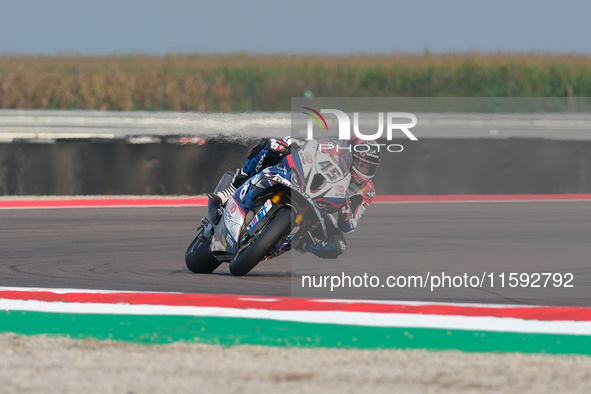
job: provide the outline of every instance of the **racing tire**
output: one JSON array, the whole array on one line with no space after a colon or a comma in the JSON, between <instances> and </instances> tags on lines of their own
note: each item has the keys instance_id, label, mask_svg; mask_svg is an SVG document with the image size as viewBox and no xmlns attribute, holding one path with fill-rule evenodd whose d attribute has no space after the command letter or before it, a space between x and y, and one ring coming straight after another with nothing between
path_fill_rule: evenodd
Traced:
<instances>
[{"instance_id":1,"label":"racing tire","mask_svg":"<svg viewBox=\"0 0 591 394\"><path fill-rule=\"evenodd\" d=\"M230 262L229 269L233 276L243 276L253 269L287 233L291 226L291 209L287 208L282 208L277 211L275 217L260 231L262 232L253 242L250 246L249 246L233 260Z\"/></svg>"},{"instance_id":2,"label":"racing tire","mask_svg":"<svg viewBox=\"0 0 591 394\"><path fill-rule=\"evenodd\" d=\"M185 256L185 262L188 269L195 273L211 273L222 263L211 255L209 250L211 241L211 239L203 240L200 233L196 238L192 241L187 250Z\"/></svg>"}]
</instances>

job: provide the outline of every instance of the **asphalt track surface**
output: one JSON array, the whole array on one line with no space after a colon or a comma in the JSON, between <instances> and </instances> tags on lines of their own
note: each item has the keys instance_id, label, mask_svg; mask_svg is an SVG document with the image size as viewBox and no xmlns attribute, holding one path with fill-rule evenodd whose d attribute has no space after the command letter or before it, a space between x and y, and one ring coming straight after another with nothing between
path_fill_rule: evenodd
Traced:
<instances>
[{"instance_id":1,"label":"asphalt track surface","mask_svg":"<svg viewBox=\"0 0 591 394\"><path fill-rule=\"evenodd\" d=\"M376 299L532 304L549 305L591 305L591 201L482 202L373 204L366 213L358 229L347 237L347 250L341 259L334 261L315 259L318 272L343 270L350 274L375 273L382 275L390 274L463 273L537 272L574 273L573 287L540 289L524 288L463 288L432 292L427 289L397 289L377 294ZM184 251L194 236L199 219L205 214L206 207L9 209L0 211L0 286L97 289L139 291L157 291L282 296L292 296L292 258L289 253L277 259L261 263L246 277L232 277L225 263L211 275L194 275L184 265ZM294 274L294 284L299 283L299 277ZM341 293L337 296L355 295Z\"/></svg>"}]
</instances>

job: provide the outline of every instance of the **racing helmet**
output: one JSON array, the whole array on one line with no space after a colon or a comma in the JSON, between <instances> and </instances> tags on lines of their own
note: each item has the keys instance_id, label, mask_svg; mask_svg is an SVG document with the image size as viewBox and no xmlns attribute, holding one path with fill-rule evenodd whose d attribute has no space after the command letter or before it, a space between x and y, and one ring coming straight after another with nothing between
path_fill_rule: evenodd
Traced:
<instances>
[{"instance_id":1,"label":"racing helmet","mask_svg":"<svg viewBox=\"0 0 591 394\"><path fill-rule=\"evenodd\" d=\"M380 163L381 157L380 148L376 141L370 140L366 141L354 136L348 141L351 147L352 159L351 173L353 181L359 185L365 185L376 173Z\"/></svg>"}]
</instances>

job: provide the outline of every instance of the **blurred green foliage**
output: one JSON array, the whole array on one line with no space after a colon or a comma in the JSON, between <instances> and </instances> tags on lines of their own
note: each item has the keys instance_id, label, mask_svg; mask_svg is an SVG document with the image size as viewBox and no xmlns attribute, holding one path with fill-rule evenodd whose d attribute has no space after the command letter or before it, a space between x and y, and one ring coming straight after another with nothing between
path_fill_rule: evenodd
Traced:
<instances>
[{"instance_id":1,"label":"blurred green foliage","mask_svg":"<svg viewBox=\"0 0 591 394\"><path fill-rule=\"evenodd\" d=\"M463 97L591 97L591 57L579 55L511 54L474 54L414 55L290 56L280 55L260 56L237 54L229 55L119 56L83 57L78 56L46 57L0 56L0 108L201 111L227 112L232 111L289 111L291 97Z\"/></svg>"}]
</instances>

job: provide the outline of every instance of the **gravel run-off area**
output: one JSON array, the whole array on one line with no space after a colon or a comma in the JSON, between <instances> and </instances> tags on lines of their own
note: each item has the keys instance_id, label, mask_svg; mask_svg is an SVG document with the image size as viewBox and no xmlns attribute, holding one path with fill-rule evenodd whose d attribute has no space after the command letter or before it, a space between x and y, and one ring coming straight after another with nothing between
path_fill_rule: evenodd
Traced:
<instances>
[{"instance_id":1,"label":"gravel run-off area","mask_svg":"<svg viewBox=\"0 0 591 394\"><path fill-rule=\"evenodd\" d=\"M65 337L29 336L0 334L0 392L5 393L161 393L165 392L250 393L273 392L292 393L309 392L342 394L363 392L382 393L591 393L591 357L510 353L467 353L455 351L391 350L354 350L315 348L289 348L250 346L225 347L184 343L165 345L138 345L121 342L73 339Z\"/></svg>"}]
</instances>

